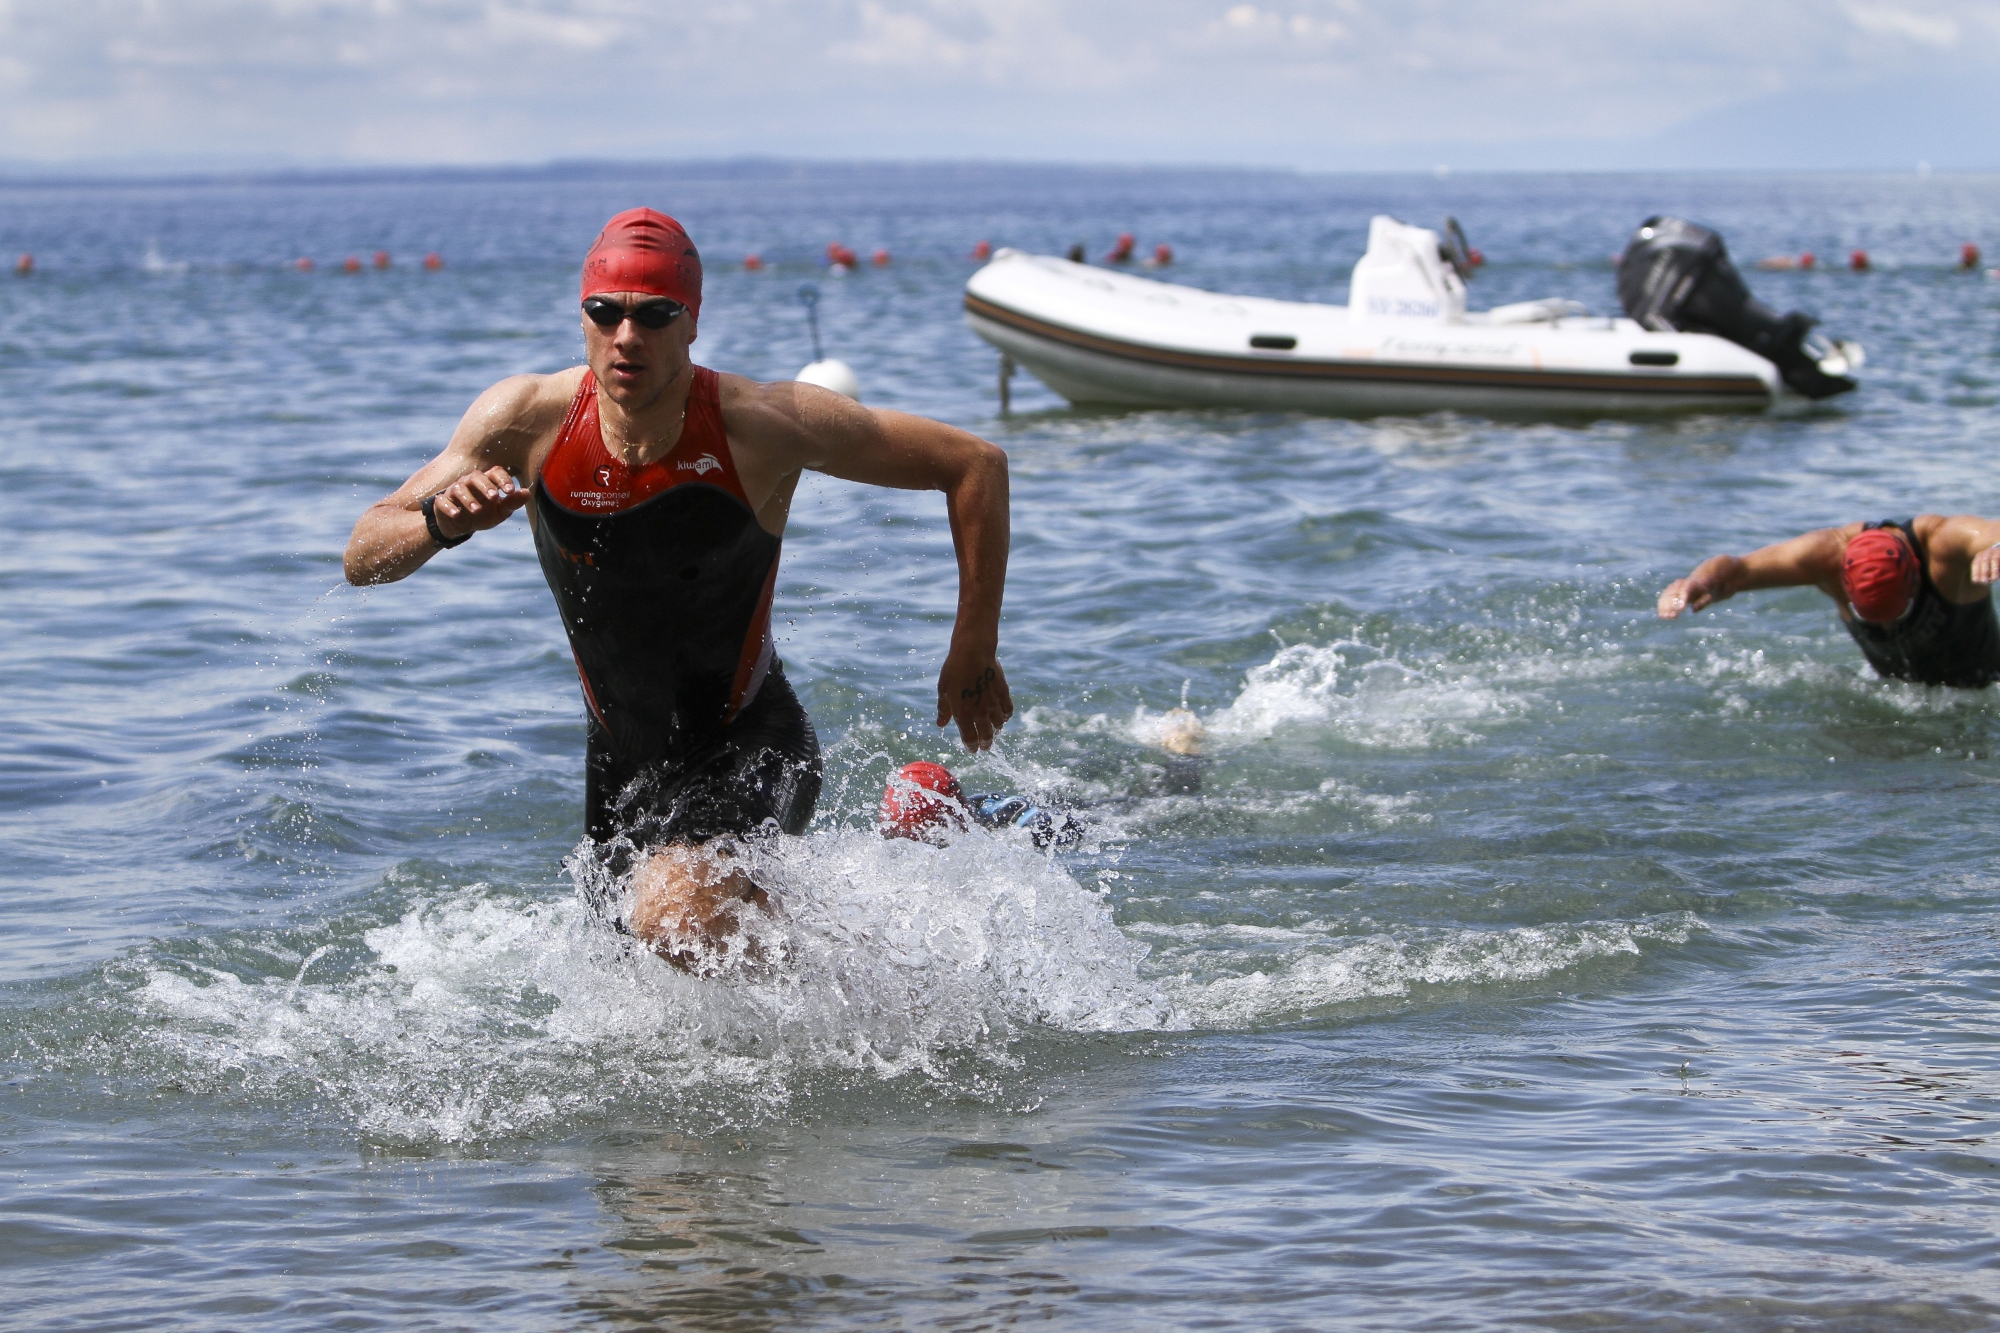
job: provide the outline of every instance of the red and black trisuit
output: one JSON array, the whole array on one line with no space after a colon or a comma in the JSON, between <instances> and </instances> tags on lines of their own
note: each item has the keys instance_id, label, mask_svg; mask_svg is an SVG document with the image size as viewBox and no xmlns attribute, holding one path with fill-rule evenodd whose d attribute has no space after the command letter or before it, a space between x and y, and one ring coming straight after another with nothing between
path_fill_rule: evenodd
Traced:
<instances>
[{"instance_id":1,"label":"red and black trisuit","mask_svg":"<svg viewBox=\"0 0 2000 1333\"><path fill-rule=\"evenodd\" d=\"M587 370L535 487L537 553L569 638L588 708L586 828L598 843L629 842L630 850L775 829L801 833L814 812L821 784L819 748L812 726L773 653L769 621L782 540L761 527L737 474L724 432L715 371L696 367L681 438L667 456L631 471L605 447L600 429L596 380Z\"/></svg>"}]
</instances>

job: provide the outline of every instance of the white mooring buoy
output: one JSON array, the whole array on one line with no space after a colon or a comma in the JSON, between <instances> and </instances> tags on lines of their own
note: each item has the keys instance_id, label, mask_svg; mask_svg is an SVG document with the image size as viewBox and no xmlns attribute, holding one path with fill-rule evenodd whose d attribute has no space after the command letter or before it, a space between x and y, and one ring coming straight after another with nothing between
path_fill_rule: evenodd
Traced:
<instances>
[{"instance_id":1,"label":"white mooring buoy","mask_svg":"<svg viewBox=\"0 0 2000 1333\"><path fill-rule=\"evenodd\" d=\"M800 285L797 295L807 310L814 355L814 359L795 376L796 381L822 387L859 401L859 381L853 369L843 361L824 357L820 341L816 309L820 294L816 285L809 282Z\"/></svg>"},{"instance_id":2,"label":"white mooring buoy","mask_svg":"<svg viewBox=\"0 0 2000 1333\"><path fill-rule=\"evenodd\" d=\"M821 359L808 364L795 377L796 382L814 384L859 401L859 379L850 366L838 359Z\"/></svg>"}]
</instances>

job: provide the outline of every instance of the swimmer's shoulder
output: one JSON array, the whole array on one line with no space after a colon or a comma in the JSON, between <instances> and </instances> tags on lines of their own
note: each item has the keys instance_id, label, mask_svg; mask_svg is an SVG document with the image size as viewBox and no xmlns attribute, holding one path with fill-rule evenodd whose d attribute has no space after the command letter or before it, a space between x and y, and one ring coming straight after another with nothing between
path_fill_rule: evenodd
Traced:
<instances>
[{"instance_id":1,"label":"swimmer's shoulder","mask_svg":"<svg viewBox=\"0 0 2000 1333\"><path fill-rule=\"evenodd\" d=\"M759 382L740 375L717 372L718 396L724 428L732 442L760 450L773 450L793 467L815 466L830 440L869 421L869 410L842 395L819 386L792 381Z\"/></svg>"},{"instance_id":2,"label":"swimmer's shoulder","mask_svg":"<svg viewBox=\"0 0 2000 1333\"><path fill-rule=\"evenodd\" d=\"M567 412L587 374L587 367L577 366L548 374L519 374L500 380L483 393L473 406L475 410L484 409L497 419L523 424L538 422L553 428Z\"/></svg>"},{"instance_id":3,"label":"swimmer's shoulder","mask_svg":"<svg viewBox=\"0 0 2000 1333\"><path fill-rule=\"evenodd\" d=\"M551 445L586 375L586 367L579 366L548 374L520 374L500 380L481 393L467 411L461 425L460 434L477 454L519 469Z\"/></svg>"}]
</instances>

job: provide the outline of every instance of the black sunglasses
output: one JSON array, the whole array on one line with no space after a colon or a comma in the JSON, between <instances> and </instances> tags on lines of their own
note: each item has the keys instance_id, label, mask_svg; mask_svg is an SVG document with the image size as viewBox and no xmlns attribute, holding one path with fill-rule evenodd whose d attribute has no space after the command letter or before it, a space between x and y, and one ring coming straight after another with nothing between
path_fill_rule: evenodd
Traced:
<instances>
[{"instance_id":1,"label":"black sunglasses","mask_svg":"<svg viewBox=\"0 0 2000 1333\"><path fill-rule=\"evenodd\" d=\"M643 328L657 330L665 327L686 311L687 307L681 303L665 299L645 302L629 308L602 297L592 297L582 301L583 314L603 330L614 329L628 317Z\"/></svg>"}]
</instances>

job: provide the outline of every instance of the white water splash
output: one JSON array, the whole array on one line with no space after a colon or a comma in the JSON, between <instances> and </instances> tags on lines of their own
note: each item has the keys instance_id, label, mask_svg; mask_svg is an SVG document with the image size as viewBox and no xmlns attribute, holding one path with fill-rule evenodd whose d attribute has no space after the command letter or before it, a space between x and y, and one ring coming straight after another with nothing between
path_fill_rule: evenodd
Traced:
<instances>
[{"instance_id":1,"label":"white water splash","mask_svg":"<svg viewBox=\"0 0 2000 1333\"><path fill-rule=\"evenodd\" d=\"M1269 661L1250 669L1235 700L1201 719L1208 736L1221 745L1251 742L1299 728L1330 729L1348 743L1383 749L1425 749L1443 743L1464 743L1476 738L1475 724L1518 715L1528 706L1528 699L1481 676L1488 668L1412 667L1370 645L1345 640L1331 645L1296 644L1281 648ZM1140 707L1128 725L1128 735L1141 744L1155 743L1168 715Z\"/></svg>"},{"instance_id":2,"label":"white water splash","mask_svg":"<svg viewBox=\"0 0 2000 1333\"><path fill-rule=\"evenodd\" d=\"M1174 938L1189 970L1162 982L1163 988L1204 1028L1243 1028L1299 1018L1331 1006L1369 999L1406 996L1418 985L1503 983L1536 980L1595 960L1620 955L1639 955L1647 943L1683 944L1704 924L1686 912L1633 923L1608 922L1498 930L1433 930L1398 936L1337 937L1311 923L1300 927L1199 926L1134 932ZM1274 952L1273 962L1255 971L1217 977L1200 966L1207 954L1219 952L1222 959L1240 959L1245 948Z\"/></svg>"},{"instance_id":3,"label":"white water splash","mask_svg":"<svg viewBox=\"0 0 2000 1333\"><path fill-rule=\"evenodd\" d=\"M940 848L843 831L780 841L755 853L754 874L784 901L786 915L758 932L773 964L701 979L678 971L618 936L577 902L523 903L481 885L423 902L345 945L346 965L321 960L293 975L246 979L229 970L152 967L138 991L142 1008L167 1022L154 1037L196 1073L283 1092L305 1083L377 1137L450 1142L518 1134L634 1102L736 1120L779 1112L813 1079L917 1077L964 1092L963 1058L995 1070L1015 1061L1010 1048L1029 1029L1098 1033L1187 1026L1137 969L1147 949L1116 930L1106 904L1050 859L1012 841L972 833Z\"/></svg>"},{"instance_id":4,"label":"white water splash","mask_svg":"<svg viewBox=\"0 0 2000 1333\"><path fill-rule=\"evenodd\" d=\"M1723 710L1732 713L1751 713L1758 702L1743 692L1747 689L1770 694L1801 683L1834 696L1877 703L1912 718L1989 712L1993 696L1985 691L1963 690L1878 677L1861 660L1831 664L1806 657L1803 647L1798 655L1773 658L1765 649L1709 650L1700 661L1684 668L1687 675L1706 684L1719 696Z\"/></svg>"}]
</instances>

